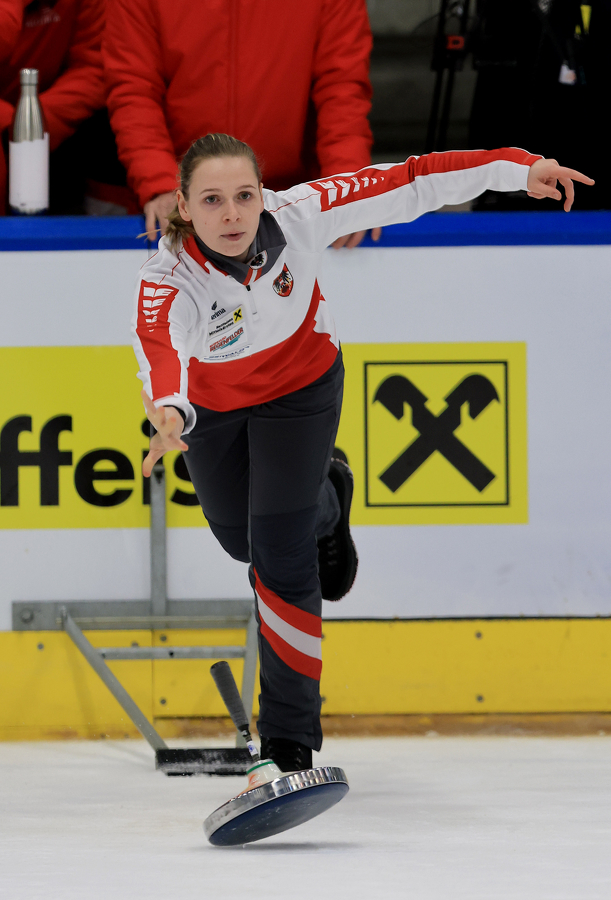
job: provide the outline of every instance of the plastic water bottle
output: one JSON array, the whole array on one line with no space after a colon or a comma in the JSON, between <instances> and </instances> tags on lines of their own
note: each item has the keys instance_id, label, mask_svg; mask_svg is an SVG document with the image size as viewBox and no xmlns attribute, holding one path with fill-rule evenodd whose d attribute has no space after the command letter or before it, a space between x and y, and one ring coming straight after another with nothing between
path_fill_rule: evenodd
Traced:
<instances>
[{"instance_id":1,"label":"plastic water bottle","mask_svg":"<svg viewBox=\"0 0 611 900\"><path fill-rule=\"evenodd\" d=\"M49 134L45 131L43 116L37 93L38 79L38 70L25 68L20 70L21 95L17 106L13 124L12 139L9 143L9 204L14 214L21 215L34 215L46 212L49 207Z\"/></svg>"}]
</instances>

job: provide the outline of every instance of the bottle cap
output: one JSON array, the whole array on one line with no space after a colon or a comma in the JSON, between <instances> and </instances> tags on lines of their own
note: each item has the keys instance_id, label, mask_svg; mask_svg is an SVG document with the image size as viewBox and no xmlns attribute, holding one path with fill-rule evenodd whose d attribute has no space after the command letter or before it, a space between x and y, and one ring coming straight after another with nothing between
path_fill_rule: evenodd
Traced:
<instances>
[{"instance_id":1,"label":"bottle cap","mask_svg":"<svg viewBox=\"0 0 611 900\"><path fill-rule=\"evenodd\" d=\"M20 70L20 83L23 87L23 85L37 85L39 73L38 69L24 68Z\"/></svg>"}]
</instances>

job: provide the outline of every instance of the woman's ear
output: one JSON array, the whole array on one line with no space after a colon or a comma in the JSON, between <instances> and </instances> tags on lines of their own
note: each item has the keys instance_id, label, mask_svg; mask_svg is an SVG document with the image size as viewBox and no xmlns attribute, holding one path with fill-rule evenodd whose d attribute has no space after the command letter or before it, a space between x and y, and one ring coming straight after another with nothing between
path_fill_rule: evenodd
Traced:
<instances>
[{"instance_id":1,"label":"woman's ear","mask_svg":"<svg viewBox=\"0 0 611 900\"><path fill-rule=\"evenodd\" d=\"M178 210L183 221L188 222L192 222L192 217L191 217L187 207L186 200L181 190L177 190L177 202Z\"/></svg>"}]
</instances>

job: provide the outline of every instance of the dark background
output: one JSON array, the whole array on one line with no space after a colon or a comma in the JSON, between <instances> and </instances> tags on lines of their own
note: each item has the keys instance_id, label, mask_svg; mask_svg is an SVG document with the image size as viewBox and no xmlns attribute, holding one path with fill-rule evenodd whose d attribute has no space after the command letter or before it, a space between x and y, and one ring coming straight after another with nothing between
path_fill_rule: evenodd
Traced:
<instances>
[{"instance_id":1,"label":"dark background","mask_svg":"<svg viewBox=\"0 0 611 900\"><path fill-rule=\"evenodd\" d=\"M611 18L611 0L592 0L589 33L584 33L580 0L471 0L466 31L466 53L454 80L449 125L444 145L434 149L467 149L518 146L559 160L562 164L584 171L597 180L596 188L577 188L576 208L610 208L611 196L607 182L605 141L611 83L609 52L605 45ZM374 160L393 161L424 152L436 74L431 68L439 19L440 0L369 0L368 4L374 39L371 72L374 94L371 121L374 137ZM523 195L488 193L478 200L475 209L531 209L558 208L551 200L534 203ZM459 33L463 3L449 2L444 30L446 34ZM565 58L576 69L577 84L559 84L560 67Z\"/></svg>"}]
</instances>

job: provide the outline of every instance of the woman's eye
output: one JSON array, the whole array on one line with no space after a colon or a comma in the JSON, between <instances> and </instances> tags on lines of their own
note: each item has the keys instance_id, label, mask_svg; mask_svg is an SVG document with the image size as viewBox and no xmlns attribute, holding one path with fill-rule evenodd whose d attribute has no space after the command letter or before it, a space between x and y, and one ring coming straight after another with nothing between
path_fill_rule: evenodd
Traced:
<instances>
[{"instance_id":1,"label":"woman's eye","mask_svg":"<svg viewBox=\"0 0 611 900\"><path fill-rule=\"evenodd\" d=\"M205 198L205 202L210 205L218 201L218 197L215 195L210 195Z\"/></svg>"},{"instance_id":2,"label":"woman's eye","mask_svg":"<svg viewBox=\"0 0 611 900\"><path fill-rule=\"evenodd\" d=\"M251 192L244 192L240 193L239 198L241 200L249 200L252 196Z\"/></svg>"}]
</instances>

